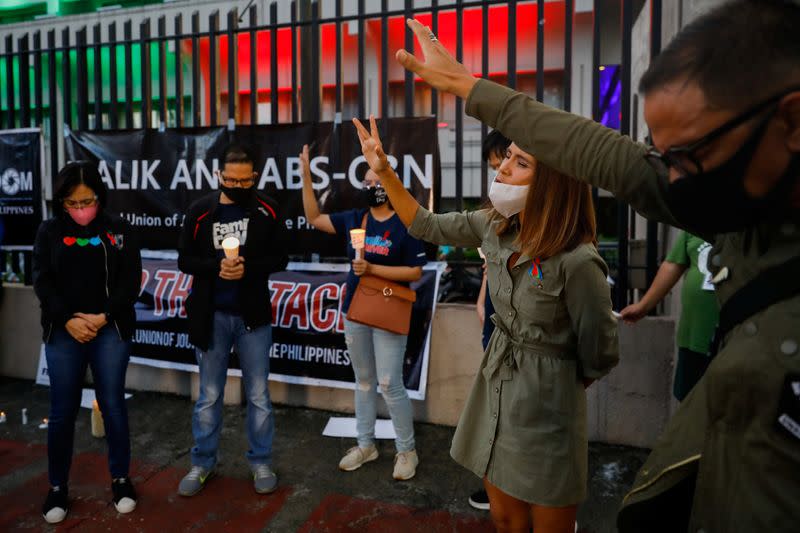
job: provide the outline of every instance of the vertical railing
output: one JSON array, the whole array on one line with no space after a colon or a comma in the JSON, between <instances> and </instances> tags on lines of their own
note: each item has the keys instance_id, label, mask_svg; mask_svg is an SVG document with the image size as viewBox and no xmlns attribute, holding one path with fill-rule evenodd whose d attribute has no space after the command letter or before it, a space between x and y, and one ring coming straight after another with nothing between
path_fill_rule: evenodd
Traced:
<instances>
[{"instance_id":1,"label":"vertical railing","mask_svg":"<svg viewBox=\"0 0 800 533\"><path fill-rule=\"evenodd\" d=\"M58 37L55 29L4 36L2 47L4 79L0 127L39 126L47 133L50 175L63 159L63 138L59 125L82 130L148 127L217 126L220 122L220 89L227 85L227 117L234 122L259 123L259 102L269 94L268 122L330 119L347 120L345 109L361 118L374 108L370 99L377 93L377 109L381 117L431 114L440 117L453 115L452 152L454 159L455 196L449 205L459 210L464 206L464 170L480 165L480 197L485 199L488 191L486 163L473 161L475 151L464 146L471 132L480 128L480 142L486 138L487 127L466 121L462 99L441 99L437 91L419 86L409 71L393 82L393 45L415 49L413 33L403 24L400 42L389 39L399 20L430 13L432 29L438 36L445 14L456 37L453 52L459 60L478 51L464 46L480 46L479 74L486 78L503 72L503 57L493 57L492 17L508 16L504 84L530 91L540 102L549 94L551 79L545 69L556 30L545 15L559 4L542 0L433 0L424 3L407 0L400 2L356 0L351 13L343 14L344 0L294 0L287 4L291 13L281 21L278 16L285 3L272 0L263 14L251 5L246 26L240 24L237 10L226 7L224 28L220 28L220 11L209 13L203 30L199 11L193 12L184 27L183 14L157 17L156 36L151 35L151 19L126 20L92 24L90 37L86 27L65 26ZM634 1L621 0L622 134L631 134L631 47ZM629 263L630 208L619 203L615 303L622 306L629 298L628 268L644 268ZM572 109L575 26L575 0L563 0L564 18L563 37L562 108ZM591 36L579 36L591 46L591 115L600 120L600 79L603 8L610 4L594 2ZM322 89L323 58L332 59L321 44L322 28L335 30L334 94ZM650 0L650 56L655 57L661 49L662 0ZM648 283L655 277L658 257L658 225L647 222L646 270ZM249 66L239 62L239 36L249 35ZM535 90L530 90L531 71L520 71L535 46L535 62L535 72ZM249 86L239 92L240 68L249 68ZM418 91L430 91L430 108L420 109ZM465 16L476 17L482 35L474 36L478 26L465 27ZM345 54L344 46L356 32L354 55ZM523 28L535 27L535 42L523 38ZM228 38L227 57L220 57L220 38ZM313 50L301 60L299 38ZM269 63L269 79L259 79L259 69ZM287 110L280 100L281 91L289 91ZM533 21L519 13L532 8L536 11ZM299 5L309 6L308 16L298 17ZM157 104L158 125L152 125L153 104ZM374 91L367 86L367 79L378 80ZM441 205L441 191L437 189L434 206ZM367 33L380 29L379 42ZM322 5L333 6L322 19ZM238 108L249 101L249 115ZM346 65L347 58L355 56L357 65ZM227 63L227 81L223 78L222 63ZM367 72L371 64L379 65L376 73ZM301 88L299 71L307 73ZM290 64L278 67L285 56ZM269 46L269 56L259 55Z\"/></svg>"}]
</instances>

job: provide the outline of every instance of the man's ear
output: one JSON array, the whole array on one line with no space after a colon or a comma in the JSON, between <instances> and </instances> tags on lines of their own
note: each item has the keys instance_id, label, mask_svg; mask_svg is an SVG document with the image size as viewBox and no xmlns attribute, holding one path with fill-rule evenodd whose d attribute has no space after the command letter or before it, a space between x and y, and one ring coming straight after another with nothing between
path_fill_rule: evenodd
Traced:
<instances>
[{"instance_id":1,"label":"man's ear","mask_svg":"<svg viewBox=\"0 0 800 533\"><path fill-rule=\"evenodd\" d=\"M784 97L779 105L779 110L785 122L787 133L786 141L787 147L791 152L800 153L800 89L789 94Z\"/></svg>"}]
</instances>

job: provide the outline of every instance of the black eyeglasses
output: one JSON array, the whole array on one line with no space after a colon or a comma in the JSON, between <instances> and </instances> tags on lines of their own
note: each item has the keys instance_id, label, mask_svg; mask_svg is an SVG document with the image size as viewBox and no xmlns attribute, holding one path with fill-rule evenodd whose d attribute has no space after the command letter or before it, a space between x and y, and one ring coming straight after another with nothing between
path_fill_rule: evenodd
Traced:
<instances>
[{"instance_id":1,"label":"black eyeglasses","mask_svg":"<svg viewBox=\"0 0 800 533\"><path fill-rule=\"evenodd\" d=\"M670 168L674 168L686 175L694 175L703 173L703 167L696 152L740 125L750 120L771 106L775 104L788 93L799 90L800 87L795 87L769 98L740 115L713 130L698 140L688 144L669 148L666 152L662 153L654 147L650 135L645 138L645 142L649 147L644 156L648 163L660 174L664 175L668 174ZM764 116L761 125L772 117L772 111Z\"/></svg>"},{"instance_id":2,"label":"black eyeglasses","mask_svg":"<svg viewBox=\"0 0 800 533\"><path fill-rule=\"evenodd\" d=\"M221 172L217 171L218 178L225 186L233 188L238 187L243 188L247 188L252 186L255 182L255 172L252 178L245 178L241 179L231 178L226 176Z\"/></svg>"}]
</instances>

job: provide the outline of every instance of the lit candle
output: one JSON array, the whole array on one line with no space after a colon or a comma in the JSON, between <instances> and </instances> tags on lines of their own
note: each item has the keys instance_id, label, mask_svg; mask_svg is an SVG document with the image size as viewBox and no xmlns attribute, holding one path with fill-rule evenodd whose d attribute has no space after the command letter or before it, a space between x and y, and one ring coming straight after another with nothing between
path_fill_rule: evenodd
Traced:
<instances>
[{"instance_id":1,"label":"lit candle","mask_svg":"<svg viewBox=\"0 0 800 533\"><path fill-rule=\"evenodd\" d=\"M42 422L39 426L40 429L45 429L47 428L49 423L48 418L44 418L43 417Z\"/></svg>"},{"instance_id":2,"label":"lit candle","mask_svg":"<svg viewBox=\"0 0 800 533\"><path fill-rule=\"evenodd\" d=\"M7 417L6 419L6 415L4 411L0 411L0 423L6 423Z\"/></svg>"}]
</instances>

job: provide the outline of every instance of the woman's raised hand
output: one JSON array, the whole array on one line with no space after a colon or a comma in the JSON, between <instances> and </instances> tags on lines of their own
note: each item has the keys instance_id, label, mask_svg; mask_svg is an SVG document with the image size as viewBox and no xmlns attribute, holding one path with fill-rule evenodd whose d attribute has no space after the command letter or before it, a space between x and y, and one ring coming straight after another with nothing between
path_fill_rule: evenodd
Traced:
<instances>
[{"instance_id":1,"label":"woman's raised hand","mask_svg":"<svg viewBox=\"0 0 800 533\"><path fill-rule=\"evenodd\" d=\"M463 64L459 63L441 43L429 28L414 19L408 19L407 24L416 36L422 50L424 61L420 61L409 52L402 49L397 51L396 59L402 66L418 75L430 85L436 89L466 99L477 80L467 69Z\"/></svg>"},{"instance_id":2,"label":"woman's raised hand","mask_svg":"<svg viewBox=\"0 0 800 533\"><path fill-rule=\"evenodd\" d=\"M304 180L311 180L310 163L309 152L309 148L308 144L305 144L299 156L301 167L302 175Z\"/></svg>"},{"instance_id":3,"label":"woman's raised hand","mask_svg":"<svg viewBox=\"0 0 800 533\"><path fill-rule=\"evenodd\" d=\"M391 169L387 156L383 150L376 122L374 116L370 114L370 130L369 132L357 118L353 118L353 122L357 130L358 136L361 144L362 152L371 170L377 174Z\"/></svg>"}]
</instances>

